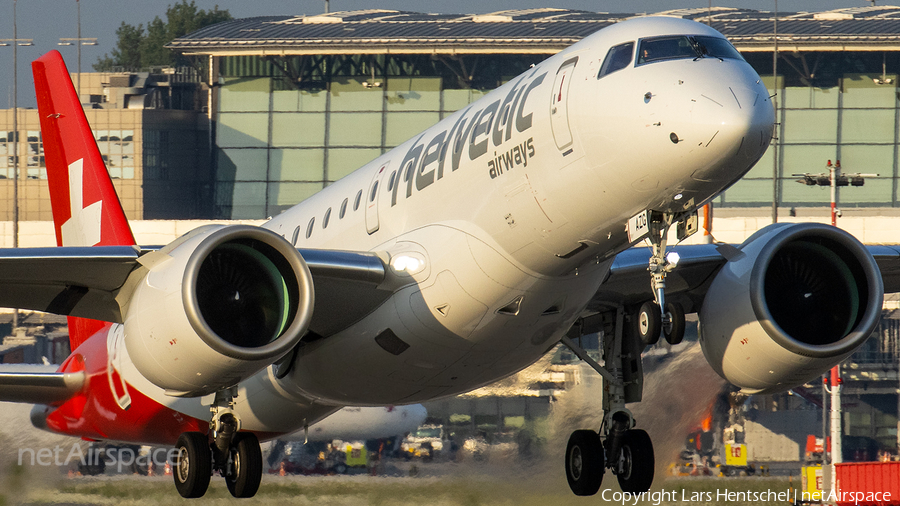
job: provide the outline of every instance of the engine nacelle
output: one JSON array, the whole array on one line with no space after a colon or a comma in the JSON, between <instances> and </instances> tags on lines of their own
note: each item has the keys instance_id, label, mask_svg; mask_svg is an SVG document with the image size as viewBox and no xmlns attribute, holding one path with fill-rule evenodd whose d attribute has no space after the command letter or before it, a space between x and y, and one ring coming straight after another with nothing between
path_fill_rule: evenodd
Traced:
<instances>
[{"instance_id":1,"label":"engine nacelle","mask_svg":"<svg viewBox=\"0 0 900 506\"><path fill-rule=\"evenodd\" d=\"M306 263L294 247L272 231L252 226L210 226L193 231L160 250L142 257L142 263L148 269L134 288L126 309L124 325L124 342L130 357L138 371L154 384L177 396L200 396L234 385L284 356L296 346L306 331L312 315L314 296L312 278Z\"/></svg>"},{"instance_id":2,"label":"engine nacelle","mask_svg":"<svg viewBox=\"0 0 900 506\"><path fill-rule=\"evenodd\" d=\"M851 235L835 227L819 224L773 224L751 236L715 277L706 295L700 314L700 340L706 359L718 374L747 393L770 393L787 390L812 380L850 355L869 337L879 322L883 300L883 282L875 261L863 245Z\"/></svg>"}]
</instances>

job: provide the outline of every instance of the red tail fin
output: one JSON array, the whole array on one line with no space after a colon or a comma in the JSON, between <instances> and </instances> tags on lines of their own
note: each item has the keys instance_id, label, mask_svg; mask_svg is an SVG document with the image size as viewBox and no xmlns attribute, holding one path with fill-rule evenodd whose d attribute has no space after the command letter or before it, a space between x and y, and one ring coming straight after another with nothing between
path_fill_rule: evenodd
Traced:
<instances>
[{"instance_id":1,"label":"red tail fin","mask_svg":"<svg viewBox=\"0 0 900 506\"><path fill-rule=\"evenodd\" d=\"M58 51L51 51L32 63L45 156L57 244L62 246L135 245L133 236L62 57ZM70 344L73 350L86 339L106 324L102 322L69 317Z\"/></svg>"}]
</instances>

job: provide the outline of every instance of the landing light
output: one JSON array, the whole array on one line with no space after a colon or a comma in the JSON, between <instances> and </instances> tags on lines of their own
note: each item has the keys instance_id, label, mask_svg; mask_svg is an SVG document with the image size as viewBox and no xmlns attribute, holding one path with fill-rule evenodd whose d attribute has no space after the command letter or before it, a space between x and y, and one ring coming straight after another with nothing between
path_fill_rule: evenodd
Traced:
<instances>
[{"instance_id":1,"label":"landing light","mask_svg":"<svg viewBox=\"0 0 900 506\"><path fill-rule=\"evenodd\" d=\"M411 275L419 272L423 269L425 264L424 260L413 256L404 254L392 258L391 262L391 266L395 272Z\"/></svg>"},{"instance_id":2,"label":"landing light","mask_svg":"<svg viewBox=\"0 0 900 506\"><path fill-rule=\"evenodd\" d=\"M666 258L667 262L674 267L674 266L678 266L677 265L680 260L680 255L676 252L674 251L667 253Z\"/></svg>"}]
</instances>

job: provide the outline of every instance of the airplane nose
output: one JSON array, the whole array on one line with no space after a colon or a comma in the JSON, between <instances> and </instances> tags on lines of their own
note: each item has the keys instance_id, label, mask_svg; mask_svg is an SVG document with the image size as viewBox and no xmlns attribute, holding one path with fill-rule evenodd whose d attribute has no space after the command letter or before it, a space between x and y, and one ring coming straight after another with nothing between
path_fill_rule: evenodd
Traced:
<instances>
[{"instance_id":1,"label":"airplane nose","mask_svg":"<svg viewBox=\"0 0 900 506\"><path fill-rule=\"evenodd\" d=\"M716 151L728 153L731 160L739 165L743 162L747 164L753 163L759 159L768 147L773 132L774 120L774 111L766 89L760 83L753 87L749 87L742 83L726 84L707 88L696 98L691 111L691 120L698 133L698 144ZM705 175L696 174L699 179L706 179ZM734 176L722 174L726 178Z\"/></svg>"}]
</instances>

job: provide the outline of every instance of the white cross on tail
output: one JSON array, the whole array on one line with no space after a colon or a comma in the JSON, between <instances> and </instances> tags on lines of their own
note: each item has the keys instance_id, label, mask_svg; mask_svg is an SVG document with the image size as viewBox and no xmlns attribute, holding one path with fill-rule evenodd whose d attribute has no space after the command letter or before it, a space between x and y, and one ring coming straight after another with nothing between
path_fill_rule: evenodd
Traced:
<instances>
[{"instance_id":1,"label":"white cross on tail","mask_svg":"<svg viewBox=\"0 0 900 506\"><path fill-rule=\"evenodd\" d=\"M63 246L93 246L99 243L101 239L101 222L102 200L83 208L83 159L79 159L68 166L69 190L71 217L61 227Z\"/></svg>"}]
</instances>

